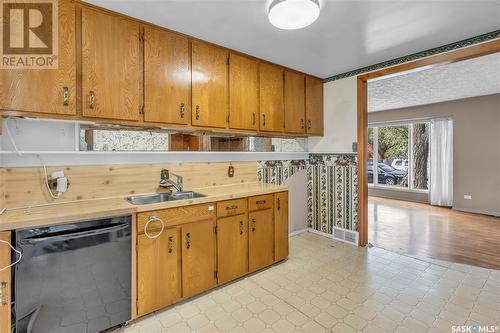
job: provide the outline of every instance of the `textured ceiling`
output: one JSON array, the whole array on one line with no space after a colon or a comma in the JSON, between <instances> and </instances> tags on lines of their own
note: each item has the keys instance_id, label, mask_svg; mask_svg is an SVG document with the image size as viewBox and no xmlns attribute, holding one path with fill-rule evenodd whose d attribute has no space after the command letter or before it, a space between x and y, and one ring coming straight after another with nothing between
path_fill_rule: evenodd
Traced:
<instances>
[{"instance_id":1,"label":"textured ceiling","mask_svg":"<svg viewBox=\"0 0 500 333\"><path fill-rule=\"evenodd\" d=\"M500 53L426 69L393 77L379 79L368 83L368 108L370 112L393 109L459 99L490 94L500 93Z\"/></svg>"},{"instance_id":2,"label":"textured ceiling","mask_svg":"<svg viewBox=\"0 0 500 333\"><path fill-rule=\"evenodd\" d=\"M320 0L322 8L320 16L312 25L303 29L287 31L275 28L268 21L266 12L268 0L90 0L89 2L224 46L324 78L340 73L436 47L500 29L500 0Z\"/></svg>"}]
</instances>

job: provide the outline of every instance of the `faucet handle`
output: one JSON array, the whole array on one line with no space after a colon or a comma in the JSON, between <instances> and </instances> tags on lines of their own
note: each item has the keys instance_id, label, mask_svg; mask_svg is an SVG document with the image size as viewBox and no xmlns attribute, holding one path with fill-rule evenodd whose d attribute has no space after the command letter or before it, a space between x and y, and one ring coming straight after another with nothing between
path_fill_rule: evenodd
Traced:
<instances>
[{"instance_id":1,"label":"faucet handle","mask_svg":"<svg viewBox=\"0 0 500 333\"><path fill-rule=\"evenodd\" d=\"M161 169L161 178L164 179L169 179L169 170L167 169Z\"/></svg>"}]
</instances>

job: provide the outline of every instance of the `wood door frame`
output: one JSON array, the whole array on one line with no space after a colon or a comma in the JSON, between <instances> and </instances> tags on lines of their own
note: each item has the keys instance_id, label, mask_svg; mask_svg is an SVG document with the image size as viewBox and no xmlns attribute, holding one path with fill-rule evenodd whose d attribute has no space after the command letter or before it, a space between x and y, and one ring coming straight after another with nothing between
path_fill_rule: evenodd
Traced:
<instances>
[{"instance_id":1,"label":"wood door frame","mask_svg":"<svg viewBox=\"0 0 500 333\"><path fill-rule=\"evenodd\" d=\"M368 244L368 182L367 163L368 159L367 144L368 113L367 84L369 80L385 76L408 71L423 67L434 67L442 65L500 52L500 38L490 41L436 55L402 64L359 75L357 78L357 142L358 174L358 219L359 245L364 246Z\"/></svg>"}]
</instances>

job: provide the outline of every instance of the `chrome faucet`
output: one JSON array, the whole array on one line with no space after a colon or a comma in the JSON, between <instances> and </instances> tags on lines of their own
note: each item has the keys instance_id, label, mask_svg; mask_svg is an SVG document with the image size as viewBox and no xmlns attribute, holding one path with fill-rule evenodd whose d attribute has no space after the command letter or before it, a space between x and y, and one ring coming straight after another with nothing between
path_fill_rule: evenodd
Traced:
<instances>
[{"instance_id":1,"label":"chrome faucet","mask_svg":"<svg viewBox=\"0 0 500 333\"><path fill-rule=\"evenodd\" d=\"M168 169L162 169L161 172L161 178L159 184L159 186L163 188L167 188L174 187L178 192L182 192L183 190L183 178L180 176L176 174L172 173L170 173ZM170 179L170 175L172 175L176 177L176 182L175 182Z\"/></svg>"}]
</instances>

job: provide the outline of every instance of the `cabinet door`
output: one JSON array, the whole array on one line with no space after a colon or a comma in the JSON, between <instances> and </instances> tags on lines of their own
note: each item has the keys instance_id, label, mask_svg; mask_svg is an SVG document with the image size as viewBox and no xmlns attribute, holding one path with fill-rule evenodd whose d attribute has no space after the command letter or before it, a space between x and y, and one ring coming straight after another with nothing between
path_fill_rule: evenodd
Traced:
<instances>
[{"instance_id":1,"label":"cabinet door","mask_svg":"<svg viewBox=\"0 0 500 333\"><path fill-rule=\"evenodd\" d=\"M273 211L272 209L267 209L249 213L249 270L254 271L272 264L274 260L274 234Z\"/></svg>"},{"instance_id":2,"label":"cabinet door","mask_svg":"<svg viewBox=\"0 0 500 333\"><path fill-rule=\"evenodd\" d=\"M306 123L306 133L314 135L323 135L323 83L321 79L313 78L315 77L306 76Z\"/></svg>"},{"instance_id":3,"label":"cabinet door","mask_svg":"<svg viewBox=\"0 0 500 333\"><path fill-rule=\"evenodd\" d=\"M76 114L76 69L75 46L75 6L73 1L62 0L57 2L58 6L58 69L2 69L0 77L0 110L6 110L34 112L72 115Z\"/></svg>"},{"instance_id":4,"label":"cabinet door","mask_svg":"<svg viewBox=\"0 0 500 333\"><path fill-rule=\"evenodd\" d=\"M228 107L228 51L224 49L201 42L193 41L192 46L192 125L197 126L225 128L227 123Z\"/></svg>"},{"instance_id":5,"label":"cabinet door","mask_svg":"<svg viewBox=\"0 0 500 333\"><path fill-rule=\"evenodd\" d=\"M207 221L191 223L182 226L182 283L183 297L189 297L199 293L212 287L216 284L216 279L215 275L216 267L215 260L216 262L216 240L214 230L215 224L215 220L207 220Z\"/></svg>"},{"instance_id":6,"label":"cabinet door","mask_svg":"<svg viewBox=\"0 0 500 333\"><path fill-rule=\"evenodd\" d=\"M180 271L181 267L180 242L180 229L176 227L165 229L161 235L153 240L142 234L137 236L137 279L138 315L144 315L172 303L181 297L181 276Z\"/></svg>"},{"instance_id":7,"label":"cabinet door","mask_svg":"<svg viewBox=\"0 0 500 333\"><path fill-rule=\"evenodd\" d=\"M10 291L11 285L11 268L0 271L0 332L11 332L11 295ZM6 267L11 264L11 254L9 246L7 244L0 242L0 268ZM10 232L6 231L4 232L0 232L0 240L10 243Z\"/></svg>"},{"instance_id":8,"label":"cabinet door","mask_svg":"<svg viewBox=\"0 0 500 333\"><path fill-rule=\"evenodd\" d=\"M229 217L217 219L217 262L218 282L223 283L232 280L241 276L248 272L248 223L246 214Z\"/></svg>"},{"instance_id":9,"label":"cabinet door","mask_svg":"<svg viewBox=\"0 0 500 333\"><path fill-rule=\"evenodd\" d=\"M288 193L286 192L275 193L274 218L274 230L275 236L274 245L275 261L279 261L287 258L289 253L288 246Z\"/></svg>"},{"instance_id":10,"label":"cabinet door","mask_svg":"<svg viewBox=\"0 0 500 333\"><path fill-rule=\"evenodd\" d=\"M283 69L277 66L261 63L259 66L259 78L260 122L260 131L278 132L282 132L284 128L284 79Z\"/></svg>"},{"instance_id":11,"label":"cabinet door","mask_svg":"<svg viewBox=\"0 0 500 333\"><path fill-rule=\"evenodd\" d=\"M285 71L285 132L290 133L305 133L305 78L303 74L289 71Z\"/></svg>"},{"instance_id":12,"label":"cabinet door","mask_svg":"<svg viewBox=\"0 0 500 333\"><path fill-rule=\"evenodd\" d=\"M122 120L138 120L140 108L140 90L141 78L140 45L139 35L140 31L139 23L118 16L112 15L88 8L82 8L82 104L83 116L88 117L104 118Z\"/></svg>"},{"instance_id":13,"label":"cabinet door","mask_svg":"<svg viewBox=\"0 0 500 333\"><path fill-rule=\"evenodd\" d=\"M144 120L150 122L157 122L179 124L188 124L190 116L190 71L189 42L186 37L173 33L150 27L144 27Z\"/></svg>"},{"instance_id":14,"label":"cabinet door","mask_svg":"<svg viewBox=\"0 0 500 333\"><path fill-rule=\"evenodd\" d=\"M230 127L234 129L254 130L258 130L258 122L259 118L258 109L258 62L251 58L232 53L231 52L230 59Z\"/></svg>"}]
</instances>

